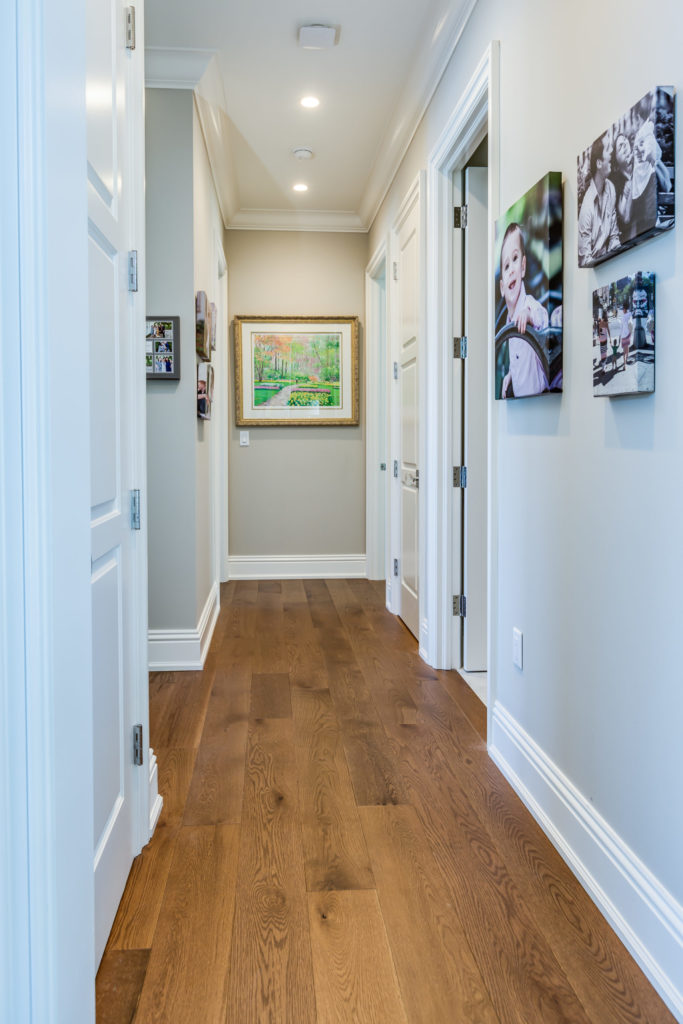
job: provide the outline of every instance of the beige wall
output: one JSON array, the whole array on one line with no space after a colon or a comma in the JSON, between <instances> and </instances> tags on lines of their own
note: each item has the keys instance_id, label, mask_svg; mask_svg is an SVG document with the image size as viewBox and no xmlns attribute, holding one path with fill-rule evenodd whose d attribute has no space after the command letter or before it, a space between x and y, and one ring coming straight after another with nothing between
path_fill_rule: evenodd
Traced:
<instances>
[{"instance_id":1,"label":"beige wall","mask_svg":"<svg viewBox=\"0 0 683 1024\"><path fill-rule=\"evenodd\" d=\"M365 552L365 445L363 373L363 330L360 334L361 380L361 424L357 427L250 427L250 447L239 447L239 432L234 420L233 351L230 364L229 475L229 551L231 555L308 555L359 554ZM264 231L226 231L225 246L228 268L230 317L255 314L362 315L364 299L364 271L367 260L367 238L366 234Z\"/></svg>"}]
</instances>

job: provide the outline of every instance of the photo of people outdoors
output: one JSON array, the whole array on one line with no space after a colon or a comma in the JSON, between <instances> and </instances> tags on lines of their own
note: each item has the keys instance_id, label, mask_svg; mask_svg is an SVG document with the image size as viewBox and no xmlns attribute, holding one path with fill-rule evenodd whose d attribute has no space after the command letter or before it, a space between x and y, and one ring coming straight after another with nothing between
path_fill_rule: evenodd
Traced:
<instances>
[{"instance_id":1,"label":"photo of people outdoors","mask_svg":"<svg viewBox=\"0 0 683 1024\"><path fill-rule=\"evenodd\" d=\"M146 321L146 375L148 379L178 380L180 376L179 367L179 317L155 317L147 316Z\"/></svg>"},{"instance_id":2,"label":"photo of people outdoors","mask_svg":"<svg viewBox=\"0 0 683 1024\"><path fill-rule=\"evenodd\" d=\"M213 390L214 372L211 363L202 362L198 365L197 376L197 413L199 418L206 419L211 419L211 414L213 398Z\"/></svg>"},{"instance_id":3,"label":"photo of people outdoors","mask_svg":"<svg viewBox=\"0 0 683 1024\"><path fill-rule=\"evenodd\" d=\"M577 159L578 231L578 263L580 267L590 267L674 226L674 135L675 121L673 88L659 86L647 94L586 149Z\"/></svg>"},{"instance_id":4,"label":"photo of people outdoors","mask_svg":"<svg viewBox=\"0 0 683 1024\"><path fill-rule=\"evenodd\" d=\"M562 181L560 172L549 172L496 222L494 282L495 312L495 399L509 399L535 396L546 392L562 390Z\"/></svg>"},{"instance_id":5,"label":"photo of people outdoors","mask_svg":"<svg viewBox=\"0 0 683 1024\"><path fill-rule=\"evenodd\" d=\"M638 272L593 291L593 396L610 396L655 392L655 276L652 272Z\"/></svg>"}]
</instances>

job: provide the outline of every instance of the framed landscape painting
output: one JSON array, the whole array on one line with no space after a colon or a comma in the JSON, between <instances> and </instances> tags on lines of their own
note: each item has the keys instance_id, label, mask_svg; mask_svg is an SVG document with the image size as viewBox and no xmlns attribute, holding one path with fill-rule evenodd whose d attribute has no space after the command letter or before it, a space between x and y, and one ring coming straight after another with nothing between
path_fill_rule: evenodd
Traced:
<instances>
[{"instance_id":1,"label":"framed landscape painting","mask_svg":"<svg viewBox=\"0 0 683 1024\"><path fill-rule=\"evenodd\" d=\"M234 318L236 421L237 426L254 425L357 425L359 421L359 381L358 318L331 316L239 316Z\"/></svg>"}]
</instances>

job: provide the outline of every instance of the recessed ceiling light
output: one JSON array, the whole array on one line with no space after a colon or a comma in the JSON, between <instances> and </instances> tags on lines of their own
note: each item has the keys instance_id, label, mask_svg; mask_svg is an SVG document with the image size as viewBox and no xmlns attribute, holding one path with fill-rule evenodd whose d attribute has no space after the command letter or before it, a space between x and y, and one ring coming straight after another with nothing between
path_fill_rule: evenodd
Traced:
<instances>
[{"instance_id":1,"label":"recessed ceiling light","mask_svg":"<svg viewBox=\"0 0 683 1024\"><path fill-rule=\"evenodd\" d=\"M308 108L314 108L318 107L320 102L318 98L311 96L307 96L302 98L300 102L303 107Z\"/></svg>"},{"instance_id":2,"label":"recessed ceiling light","mask_svg":"<svg viewBox=\"0 0 683 1024\"><path fill-rule=\"evenodd\" d=\"M305 192L308 190L308 186L303 183L298 183L293 186L293 190L299 192Z\"/></svg>"}]
</instances>

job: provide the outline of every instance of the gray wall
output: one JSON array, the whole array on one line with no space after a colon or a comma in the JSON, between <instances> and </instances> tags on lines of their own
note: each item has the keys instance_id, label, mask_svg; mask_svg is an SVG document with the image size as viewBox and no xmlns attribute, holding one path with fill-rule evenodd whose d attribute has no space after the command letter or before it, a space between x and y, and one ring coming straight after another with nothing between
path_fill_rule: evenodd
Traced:
<instances>
[{"instance_id":1,"label":"gray wall","mask_svg":"<svg viewBox=\"0 0 683 1024\"><path fill-rule=\"evenodd\" d=\"M146 233L147 310L152 315L180 315L181 377L179 382L148 381L147 388L147 413L149 580L149 629L196 629L216 577L216 533L213 512L215 463L212 445L217 443L213 420L204 422L196 416L195 291L204 289L210 301L218 301L217 249L222 243L222 225L192 91L186 90L148 89L146 93Z\"/></svg>"},{"instance_id":2,"label":"gray wall","mask_svg":"<svg viewBox=\"0 0 683 1024\"><path fill-rule=\"evenodd\" d=\"M195 491L196 404L194 307L193 162L193 96L190 90L147 89L146 96L146 272L148 313L154 315L180 315L181 373L180 382L147 382L148 538L149 629L190 629L197 625Z\"/></svg>"},{"instance_id":3,"label":"gray wall","mask_svg":"<svg viewBox=\"0 0 683 1024\"><path fill-rule=\"evenodd\" d=\"M564 395L495 404L492 427L498 467L497 502L493 509L498 537L497 648L500 654L492 698L506 709L678 901L683 901L683 832L680 724L683 718L681 598L683 476L681 469L683 347L680 343L680 297L683 286L683 232L678 228L592 270L577 268L577 154L654 85L679 83L683 9L665 0L652 0L645 17L615 0L580 0L568 7L532 0L513 6L503 0L479 1L369 236L371 252L386 235L403 196L429 155L492 38L501 41L501 81L500 211L506 209L550 169L564 174ZM594 398L592 392L592 290L639 268L656 271L657 359L655 395L635 398ZM512 626L524 631L524 670L521 674L510 661ZM645 34L634 56L634 25ZM610 53L631 56L605 61L606 47Z\"/></svg>"},{"instance_id":4,"label":"gray wall","mask_svg":"<svg viewBox=\"0 0 683 1024\"><path fill-rule=\"evenodd\" d=\"M250 447L239 447L239 432L234 420L234 390L232 386L229 437L229 550L231 555L271 555L359 554L365 551L363 335L360 331L361 377L361 425L357 427L250 427ZM226 231L225 248L228 265L230 315L275 314L314 314L362 315L364 299L364 271L367 260L367 236L363 234L263 231ZM231 345L231 381L234 381L234 350Z\"/></svg>"}]
</instances>

